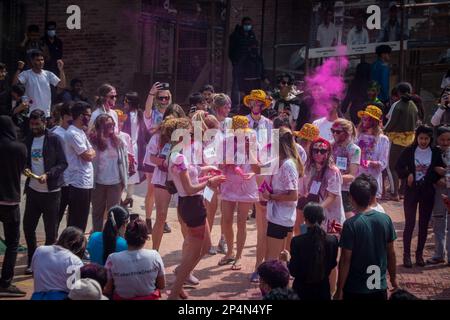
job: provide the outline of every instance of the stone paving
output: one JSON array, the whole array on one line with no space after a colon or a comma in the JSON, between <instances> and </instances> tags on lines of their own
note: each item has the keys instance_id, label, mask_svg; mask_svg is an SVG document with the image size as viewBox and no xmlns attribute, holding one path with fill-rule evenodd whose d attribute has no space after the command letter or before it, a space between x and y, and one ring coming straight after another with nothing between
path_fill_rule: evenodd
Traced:
<instances>
[{"instance_id":1,"label":"stone paving","mask_svg":"<svg viewBox=\"0 0 450 320\"><path fill-rule=\"evenodd\" d=\"M187 288L190 299L227 300L254 300L260 298L258 285L249 282L249 277L253 270L255 260L256 230L255 219L249 219L247 238L242 260L242 269L238 271L232 271L230 266L218 266L218 262L223 255L207 256L199 263L194 273L201 281L200 285L195 288ZM423 299L450 299L450 268L445 264L420 268L406 269L401 266L402 260L402 246L403 210L401 202L381 202L386 211L392 218L396 228L398 236L396 243L398 281L400 286ZM161 253L165 265L167 277L167 285L169 289L174 279L173 272L181 257L182 236L176 215L176 210L172 205L168 215L168 222L172 229L172 233L164 235L161 246ZM25 299L30 299L33 289L33 281L31 276L23 275L26 264L26 254L19 254L14 284L28 293ZM135 200L133 212L144 216L143 198L145 194L145 186L139 186ZM216 218L212 233L213 243L217 244L220 236L219 213ZM426 259L432 256L433 244L431 227L424 255ZM38 240L42 245L44 237L42 220L38 228ZM413 247L414 249L417 234L414 234ZM21 244L25 243L22 235ZM147 246L151 248L151 240ZM162 293L164 298L167 293ZM4 235L0 231L0 236ZM0 257L0 262L4 258Z\"/></svg>"}]
</instances>

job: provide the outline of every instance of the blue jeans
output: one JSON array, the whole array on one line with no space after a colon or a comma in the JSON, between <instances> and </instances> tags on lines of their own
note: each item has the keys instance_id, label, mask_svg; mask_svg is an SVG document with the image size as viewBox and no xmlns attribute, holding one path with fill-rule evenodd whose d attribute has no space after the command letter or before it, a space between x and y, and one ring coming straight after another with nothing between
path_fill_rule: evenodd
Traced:
<instances>
[{"instance_id":1,"label":"blue jeans","mask_svg":"<svg viewBox=\"0 0 450 320\"><path fill-rule=\"evenodd\" d=\"M50 291L48 292L36 292L32 294L31 300L54 300L52 301L61 300L66 300L68 296L68 293L61 291Z\"/></svg>"},{"instance_id":2,"label":"blue jeans","mask_svg":"<svg viewBox=\"0 0 450 320\"><path fill-rule=\"evenodd\" d=\"M448 215L447 209L442 199L441 194L445 194L450 196L450 190L446 188L436 187L436 192L435 197L434 208L432 216L433 220L433 231L435 235L435 251L433 257L435 259L445 259L445 248L447 251L447 258L449 262L450 260L450 219ZM446 231L449 232L446 238Z\"/></svg>"}]
</instances>

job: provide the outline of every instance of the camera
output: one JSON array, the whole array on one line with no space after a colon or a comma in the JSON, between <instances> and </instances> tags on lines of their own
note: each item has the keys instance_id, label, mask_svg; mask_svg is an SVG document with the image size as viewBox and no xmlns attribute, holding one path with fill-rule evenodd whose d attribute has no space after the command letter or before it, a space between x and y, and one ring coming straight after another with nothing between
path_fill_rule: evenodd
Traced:
<instances>
[{"instance_id":1,"label":"camera","mask_svg":"<svg viewBox=\"0 0 450 320\"><path fill-rule=\"evenodd\" d=\"M170 87L169 83L161 83L161 86L162 90L169 90L170 88Z\"/></svg>"}]
</instances>

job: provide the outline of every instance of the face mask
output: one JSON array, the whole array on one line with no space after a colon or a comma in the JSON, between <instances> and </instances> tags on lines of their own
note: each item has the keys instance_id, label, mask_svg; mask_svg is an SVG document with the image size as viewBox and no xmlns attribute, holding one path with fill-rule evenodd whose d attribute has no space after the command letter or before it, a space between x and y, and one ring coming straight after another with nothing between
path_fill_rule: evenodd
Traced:
<instances>
[{"instance_id":1,"label":"face mask","mask_svg":"<svg viewBox=\"0 0 450 320\"><path fill-rule=\"evenodd\" d=\"M252 30L252 25L244 25L243 27L244 31L248 32Z\"/></svg>"},{"instance_id":2,"label":"face mask","mask_svg":"<svg viewBox=\"0 0 450 320\"><path fill-rule=\"evenodd\" d=\"M56 31L54 30L48 30L47 33L49 37L55 37L56 35Z\"/></svg>"}]
</instances>

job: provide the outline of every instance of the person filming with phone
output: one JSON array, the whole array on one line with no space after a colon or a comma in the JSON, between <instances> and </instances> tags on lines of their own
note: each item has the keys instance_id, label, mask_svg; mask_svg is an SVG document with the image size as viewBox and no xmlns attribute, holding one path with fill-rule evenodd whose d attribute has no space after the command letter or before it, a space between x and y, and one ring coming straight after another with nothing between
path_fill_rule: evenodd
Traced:
<instances>
[{"instance_id":1,"label":"person filming with phone","mask_svg":"<svg viewBox=\"0 0 450 320\"><path fill-rule=\"evenodd\" d=\"M434 114L431 119L431 124L436 127L437 126L445 124L450 124L450 85L447 85L444 89L443 93L442 93L438 104L438 108Z\"/></svg>"}]
</instances>

